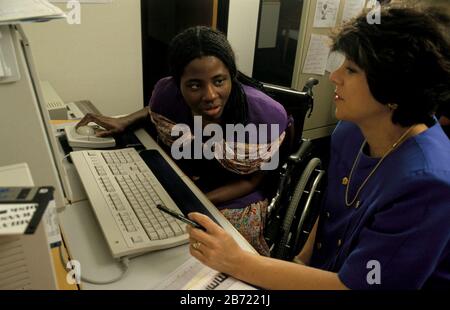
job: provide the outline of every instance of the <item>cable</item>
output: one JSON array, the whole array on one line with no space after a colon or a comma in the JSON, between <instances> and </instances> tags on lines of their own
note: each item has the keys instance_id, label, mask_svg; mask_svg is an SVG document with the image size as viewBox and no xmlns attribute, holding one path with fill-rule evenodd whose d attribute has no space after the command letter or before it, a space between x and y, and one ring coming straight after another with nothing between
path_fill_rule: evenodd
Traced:
<instances>
[{"instance_id":1,"label":"cable","mask_svg":"<svg viewBox=\"0 0 450 310\"><path fill-rule=\"evenodd\" d=\"M120 280L125 277L125 276L128 272L129 268L129 258L125 257L120 260L122 271L122 273L118 276L112 279L108 280L99 280L91 279L82 275L80 277L81 280L88 283L98 285L104 285L114 283ZM62 263L64 268L66 268L68 262L66 262L64 256L62 248L60 245L59 250L60 257L61 263Z\"/></svg>"},{"instance_id":2,"label":"cable","mask_svg":"<svg viewBox=\"0 0 450 310\"><path fill-rule=\"evenodd\" d=\"M69 154L66 154L61 160L63 163L64 161L64 160L68 158L70 156L70 152Z\"/></svg>"}]
</instances>

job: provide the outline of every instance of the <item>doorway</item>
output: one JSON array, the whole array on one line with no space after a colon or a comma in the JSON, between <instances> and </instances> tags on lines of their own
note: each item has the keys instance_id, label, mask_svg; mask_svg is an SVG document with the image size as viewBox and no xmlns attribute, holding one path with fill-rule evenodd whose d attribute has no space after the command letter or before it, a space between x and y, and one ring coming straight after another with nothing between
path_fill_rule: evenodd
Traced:
<instances>
[{"instance_id":1,"label":"doorway","mask_svg":"<svg viewBox=\"0 0 450 310\"><path fill-rule=\"evenodd\" d=\"M298 41L303 4L303 0L262 0L260 4L260 10L258 24L258 30L253 69L253 77L263 82L290 87L291 87Z\"/></svg>"},{"instance_id":2,"label":"doorway","mask_svg":"<svg viewBox=\"0 0 450 310\"><path fill-rule=\"evenodd\" d=\"M168 47L171 40L177 33L191 26L202 25L214 27L226 33L228 20L229 0L151 0L141 0L141 28L142 44L144 105L148 104L154 86L158 80L169 74L167 59Z\"/></svg>"}]
</instances>

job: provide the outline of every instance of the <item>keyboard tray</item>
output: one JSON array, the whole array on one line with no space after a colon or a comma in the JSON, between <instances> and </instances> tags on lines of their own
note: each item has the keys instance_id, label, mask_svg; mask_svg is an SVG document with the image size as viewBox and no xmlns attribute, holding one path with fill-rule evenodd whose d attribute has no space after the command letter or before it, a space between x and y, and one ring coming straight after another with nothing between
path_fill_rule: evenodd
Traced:
<instances>
[{"instance_id":1,"label":"keyboard tray","mask_svg":"<svg viewBox=\"0 0 450 310\"><path fill-rule=\"evenodd\" d=\"M141 157L154 174L158 180L185 216L186 215L191 212L198 212L208 216L218 224L220 225L213 216L189 188L163 157L157 150L146 150L139 153Z\"/></svg>"}]
</instances>

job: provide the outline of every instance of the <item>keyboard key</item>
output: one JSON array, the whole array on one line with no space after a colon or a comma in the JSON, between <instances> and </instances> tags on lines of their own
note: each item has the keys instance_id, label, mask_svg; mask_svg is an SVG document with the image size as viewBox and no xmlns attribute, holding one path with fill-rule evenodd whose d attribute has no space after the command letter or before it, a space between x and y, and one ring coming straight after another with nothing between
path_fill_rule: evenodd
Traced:
<instances>
[{"instance_id":1,"label":"keyboard key","mask_svg":"<svg viewBox=\"0 0 450 310\"><path fill-rule=\"evenodd\" d=\"M151 233L150 232L149 236L151 240L158 240L160 239L157 233L155 232Z\"/></svg>"},{"instance_id":2,"label":"keyboard key","mask_svg":"<svg viewBox=\"0 0 450 310\"><path fill-rule=\"evenodd\" d=\"M141 236L132 236L131 238L134 244L135 243L142 243L143 241L143 240Z\"/></svg>"},{"instance_id":3,"label":"keyboard key","mask_svg":"<svg viewBox=\"0 0 450 310\"><path fill-rule=\"evenodd\" d=\"M170 225L175 234L175 235L179 236L177 235L182 235L184 232L183 228L182 230L181 227L177 224L179 223L171 223Z\"/></svg>"},{"instance_id":4,"label":"keyboard key","mask_svg":"<svg viewBox=\"0 0 450 310\"><path fill-rule=\"evenodd\" d=\"M167 237L167 235L164 230L160 229L156 231L158 232L157 233L161 240L162 239L166 239Z\"/></svg>"},{"instance_id":5,"label":"keyboard key","mask_svg":"<svg viewBox=\"0 0 450 310\"><path fill-rule=\"evenodd\" d=\"M168 237L174 237L175 235L172 229L168 226L163 228L165 229L164 230Z\"/></svg>"}]
</instances>

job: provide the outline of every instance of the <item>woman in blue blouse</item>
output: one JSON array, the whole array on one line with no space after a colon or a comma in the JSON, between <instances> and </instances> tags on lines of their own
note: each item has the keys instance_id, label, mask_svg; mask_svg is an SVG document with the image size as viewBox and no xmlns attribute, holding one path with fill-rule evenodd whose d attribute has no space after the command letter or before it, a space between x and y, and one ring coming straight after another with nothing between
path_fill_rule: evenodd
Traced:
<instances>
[{"instance_id":1,"label":"woman in blue blouse","mask_svg":"<svg viewBox=\"0 0 450 310\"><path fill-rule=\"evenodd\" d=\"M437 107L450 105L450 47L447 36L441 32L439 22L449 18L439 10L386 6L380 11L381 23L369 23L364 14L346 23L333 38L333 51L343 54L343 64L330 75L330 79L336 86L335 94L336 116L341 121L332 136L328 184L318 225L297 258L298 264L259 256L243 251L227 233L205 216L197 213L191 213L189 217L206 228L206 232L189 227L192 255L208 266L260 287L271 289L409 289L450 287L450 143L434 116Z\"/></svg>"}]
</instances>

